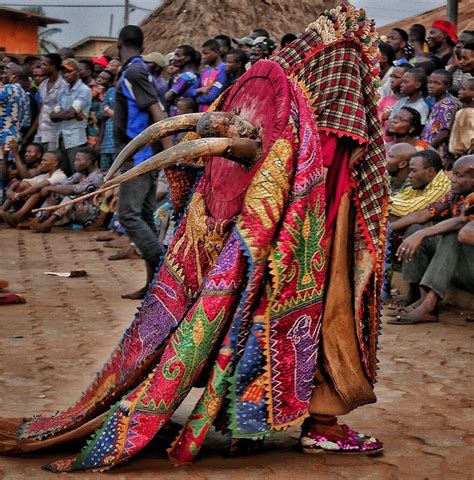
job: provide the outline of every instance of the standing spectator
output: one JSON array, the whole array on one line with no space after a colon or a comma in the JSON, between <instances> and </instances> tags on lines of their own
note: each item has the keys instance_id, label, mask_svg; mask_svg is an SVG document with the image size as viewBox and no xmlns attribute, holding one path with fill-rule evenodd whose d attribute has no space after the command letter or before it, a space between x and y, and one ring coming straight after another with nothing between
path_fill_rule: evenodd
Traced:
<instances>
[{"instance_id":1,"label":"standing spectator","mask_svg":"<svg viewBox=\"0 0 474 480\"><path fill-rule=\"evenodd\" d=\"M128 25L123 28L119 34L118 47L123 65L115 97L114 125L117 152L121 150L128 142L151 124L167 117L161 106L147 66L140 55L143 49L143 32L139 27ZM156 206L156 174L150 173L120 185L119 194L119 221L133 242L140 251L145 261L147 273L145 286L133 293L124 295L123 298L139 299L144 297L161 258L162 247L158 241L153 216ZM152 147L147 147L135 154L132 159L124 163L123 170L127 170L149 158L152 154ZM172 147L171 138L164 138L162 142L164 148ZM183 52L183 67L191 60L191 56L186 57Z\"/></svg>"},{"instance_id":2,"label":"standing spectator","mask_svg":"<svg viewBox=\"0 0 474 480\"><path fill-rule=\"evenodd\" d=\"M435 103L432 108L427 122L422 133L421 138L427 141L433 148L437 150L441 158L444 170L450 170L454 159L448 149L448 145L450 132L453 125L456 112L460 108L460 104L455 97L448 92L452 82L452 74L446 70L435 70L430 76L428 80L428 94L435 99Z\"/></svg>"},{"instance_id":3,"label":"standing spectator","mask_svg":"<svg viewBox=\"0 0 474 480\"><path fill-rule=\"evenodd\" d=\"M423 25L419 24L414 24L409 27L408 33L408 37L409 43L414 47L415 61L429 51L426 42L426 29Z\"/></svg>"},{"instance_id":4,"label":"standing spectator","mask_svg":"<svg viewBox=\"0 0 474 480\"><path fill-rule=\"evenodd\" d=\"M449 21L444 19L438 19L432 23L426 39L430 51L440 58L445 66L449 63L453 56L454 48L458 41L456 34L456 26Z\"/></svg>"},{"instance_id":5,"label":"standing spectator","mask_svg":"<svg viewBox=\"0 0 474 480\"><path fill-rule=\"evenodd\" d=\"M459 66L464 74L469 74L474 77L474 40L464 44L462 50L461 50Z\"/></svg>"},{"instance_id":6,"label":"standing spectator","mask_svg":"<svg viewBox=\"0 0 474 480\"><path fill-rule=\"evenodd\" d=\"M91 61L87 59L83 59L78 62L79 77L86 86L91 87L95 85L94 74L94 65Z\"/></svg>"},{"instance_id":7,"label":"standing spectator","mask_svg":"<svg viewBox=\"0 0 474 480\"><path fill-rule=\"evenodd\" d=\"M291 43L295 40L296 40L297 36L295 34L291 33L288 33L284 34L280 41L280 47L281 49L285 48Z\"/></svg>"},{"instance_id":8,"label":"standing spectator","mask_svg":"<svg viewBox=\"0 0 474 480\"><path fill-rule=\"evenodd\" d=\"M461 56L461 52L465 45L470 42L474 41L474 30L463 30L458 37L458 42L455 47L454 51L453 60L452 64L445 68L453 74L453 83L452 87L450 91L454 94L457 94L463 83L464 79L469 78L472 76L469 72L464 73L460 66Z\"/></svg>"},{"instance_id":9,"label":"standing spectator","mask_svg":"<svg viewBox=\"0 0 474 480\"><path fill-rule=\"evenodd\" d=\"M118 75L121 67L121 63L119 59L115 58L113 58L109 63L108 69L107 70L111 72L113 74L114 78L114 80L118 78Z\"/></svg>"},{"instance_id":10,"label":"standing spectator","mask_svg":"<svg viewBox=\"0 0 474 480\"><path fill-rule=\"evenodd\" d=\"M391 74L394 68L393 63L395 59L395 51L389 43L384 42L380 42L379 46L380 56L379 65L380 63L380 74L381 82L380 86L378 90L380 95L382 99L392 93L391 88Z\"/></svg>"},{"instance_id":11,"label":"standing spectator","mask_svg":"<svg viewBox=\"0 0 474 480\"><path fill-rule=\"evenodd\" d=\"M166 104L166 94L169 88L167 82L162 75L164 71L168 66L168 62L162 54L158 52L153 52L142 57L147 64L149 69L152 75L152 81L156 91L157 91L159 99L163 106Z\"/></svg>"},{"instance_id":12,"label":"standing spectator","mask_svg":"<svg viewBox=\"0 0 474 480\"><path fill-rule=\"evenodd\" d=\"M220 55L223 62L227 61L226 60L226 57L229 51L230 51L232 47L231 43L231 39L228 35L220 34L215 37L214 38L219 42L220 48Z\"/></svg>"},{"instance_id":13,"label":"standing spectator","mask_svg":"<svg viewBox=\"0 0 474 480\"><path fill-rule=\"evenodd\" d=\"M196 74L195 62L197 57L195 49L191 46L187 45L181 45L175 50L172 62L174 67L178 67L178 74L174 76L170 88L165 97L169 106L169 116L176 116L176 99L183 96L193 96L193 87L198 78Z\"/></svg>"},{"instance_id":14,"label":"standing spectator","mask_svg":"<svg viewBox=\"0 0 474 480\"><path fill-rule=\"evenodd\" d=\"M34 67L32 73L32 81L33 79L32 86L35 87L38 91L41 83L46 79L46 75L43 72L41 65L37 65L39 66ZM40 98L38 92L38 99Z\"/></svg>"},{"instance_id":15,"label":"standing spectator","mask_svg":"<svg viewBox=\"0 0 474 480\"><path fill-rule=\"evenodd\" d=\"M426 123L429 113L429 108L424 98L426 90L427 78L425 72L419 68L413 68L404 73L400 89L403 96L393 108L390 117L392 119L402 107L407 106L416 110L420 113L422 126Z\"/></svg>"},{"instance_id":16,"label":"standing spectator","mask_svg":"<svg viewBox=\"0 0 474 480\"><path fill-rule=\"evenodd\" d=\"M66 85L66 81L60 76L59 72L61 68L61 59L58 54L52 53L42 57L42 71L46 78L40 85L38 91L40 99L40 111L38 117L36 136L34 141L42 144L44 151L49 151L57 149L58 139L58 124L51 120L50 115L58 104L58 96L60 88ZM31 127L35 129L35 124Z\"/></svg>"},{"instance_id":17,"label":"standing spectator","mask_svg":"<svg viewBox=\"0 0 474 480\"><path fill-rule=\"evenodd\" d=\"M238 48L244 50L244 52L248 55L250 55L251 49L253 44L253 40L249 37L243 37L241 38L233 38L232 41L236 44Z\"/></svg>"},{"instance_id":18,"label":"standing spectator","mask_svg":"<svg viewBox=\"0 0 474 480\"><path fill-rule=\"evenodd\" d=\"M226 59L226 72L228 76L229 85L234 84L246 71L246 65L248 62L248 57L244 50L238 49L233 49L228 52Z\"/></svg>"},{"instance_id":19,"label":"standing spectator","mask_svg":"<svg viewBox=\"0 0 474 480\"><path fill-rule=\"evenodd\" d=\"M202 46L202 55L205 66L196 85L195 94L195 99L199 106L199 111L203 112L207 111L210 106L225 89L228 84L228 80L226 72L226 66L222 62L220 54L220 46L218 41L214 39L209 39Z\"/></svg>"},{"instance_id":20,"label":"standing spectator","mask_svg":"<svg viewBox=\"0 0 474 480\"><path fill-rule=\"evenodd\" d=\"M98 110L98 118L100 125L100 134L97 146L100 153L100 169L104 172L108 170L113 161L115 154L115 146L113 126L113 120L116 90L113 84L113 76L111 72L105 69L97 78L98 83L103 85L106 90L104 99L101 103Z\"/></svg>"},{"instance_id":21,"label":"standing spectator","mask_svg":"<svg viewBox=\"0 0 474 480\"><path fill-rule=\"evenodd\" d=\"M109 62L106 57L102 56L101 56L90 58L93 65L93 78L97 78L98 75L103 71L108 68Z\"/></svg>"},{"instance_id":22,"label":"standing spectator","mask_svg":"<svg viewBox=\"0 0 474 480\"><path fill-rule=\"evenodd\" d=\"M395 60L407 59L406 58L405 48L407 47L409 38L408 33L404 30L400 28L394 28L389 32L387 36L387 40L388 44L390 44L394 51L395 55Z\"/></svg>"},{"instance_id":23,"label":"standing spectator","mask_svg":"<svg viewBox=\"0 0 474 480\"><path fill-rule=\"evenodd\" d=\"M459 98L463 104L463 108L457 112L455 118L449 141L449 151L457 157L463 156L468 154L474 152L474 78L470 78L465 80L459 92Z\"/></svg>"},{"instance_id":24,"label":"standing spectator","mask_svg":"<svg viewBox=\"0 0 474 480\"><path fill-rule=\"evenodd\" d=\"M22 131L31 125L31 115L28 95L20 84L20 80L23 73L22 67L13 62L9 62L6 66L3 80L4 84L0 88L0 144L3 149L8 137L12 137L20 142L22 137Z\"/></svg>"},{"instance_id":25,"label":"standing spectator","mask_svg":"<svg viewBox=\"0 0 474 480\"><path fill-rule=\"evenodd\" d=\"M60 56L61 60L62 61L63 61L69 58L75 58L75 53L74 49L66 47L63 47L59 49L57 53Z\"/></svg>"},{"instance_id":26,"label":"standing spectator","mask_svg":"<svg viewBox=\"0 0 474 480\"><path fill-rule=\"evenodd\" d=\"M85 85L79 78L79 63L73 59L67 59L62 62L63 71L63 75L66 81L61 87L58 94L58 105L50 115L51 120L58 123L58 130L59 148L65 153L63 170L69 177L74 171L74 161L78 150L86 146L87 142L86 130L87 126L87 119L91 105L92 95L90 88Z\"/></svg>"}]
</instances>

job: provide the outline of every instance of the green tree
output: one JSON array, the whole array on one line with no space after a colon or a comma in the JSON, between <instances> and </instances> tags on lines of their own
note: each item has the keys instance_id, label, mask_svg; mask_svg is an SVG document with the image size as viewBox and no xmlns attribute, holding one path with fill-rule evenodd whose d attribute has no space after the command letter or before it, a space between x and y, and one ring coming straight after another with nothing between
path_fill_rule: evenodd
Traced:
<instances>
[{"instance_id":1,"label":"green tree","mask_svg":"<svg viewBox=\"0 0 474 480\"><path fill-rule=\"evenodd\" d=\"M40 53L44 54L54 52L58 50L59 46L50 37L58 33L62 33L62 29L58 28L46 28L40 27L38 33L38 49ZM22 9L22 11L34 14L39 15L45 16L45 12L42 6L31 6Z\"/></svg>"}]
</instances>

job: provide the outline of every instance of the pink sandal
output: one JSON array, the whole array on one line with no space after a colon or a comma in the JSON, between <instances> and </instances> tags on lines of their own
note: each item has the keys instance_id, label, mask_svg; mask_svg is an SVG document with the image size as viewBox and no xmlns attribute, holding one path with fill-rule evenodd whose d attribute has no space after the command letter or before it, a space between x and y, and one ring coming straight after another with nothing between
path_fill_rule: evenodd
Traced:
<instances>
[{"instance_id":1,"label":"pink sandal","mask_svg":"<svg viewBox=\"0 0 474 480\"><path fill-rule=\"evenodd\" d=\"M303 453L313 454L314 453L337 453L350 454L373 455L380 454L383 450L383 443L376 438L364 435L354 431L346 425L340 425L344 434L336 434L331 432L337 425L329 427L324 434L318 434L303 425L302 433L299 442L300 447Z\"/></svg>"}]
</instances>

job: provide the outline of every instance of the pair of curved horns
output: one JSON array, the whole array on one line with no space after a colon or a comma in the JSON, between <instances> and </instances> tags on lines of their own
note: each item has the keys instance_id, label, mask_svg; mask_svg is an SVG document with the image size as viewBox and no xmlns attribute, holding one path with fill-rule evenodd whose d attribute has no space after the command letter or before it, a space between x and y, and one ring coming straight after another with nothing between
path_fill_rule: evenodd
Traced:
<instances>
[{"instance_id":1,"label":"pair of curved horns","mask_svg":"<svg viewBox=\"0 0 474 480\"><path fill-rule=\"evenodd\" d=\"M116 158L105 177L105 181L110 180L120 168L124 162L142 148L170 135L182 132L190 131L195 129L198 122L205 113L192 113L164 119L156 123L152 124L126 145Z\"/></svg>"}]
</instances>

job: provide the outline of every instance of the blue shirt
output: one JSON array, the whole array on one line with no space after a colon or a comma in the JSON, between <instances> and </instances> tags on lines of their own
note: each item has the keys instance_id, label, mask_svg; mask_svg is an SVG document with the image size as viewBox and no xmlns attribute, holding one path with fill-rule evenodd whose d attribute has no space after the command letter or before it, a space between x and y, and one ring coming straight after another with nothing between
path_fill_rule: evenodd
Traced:
<instances>
[{"instance_id":1,"label":"blue shirt","mask_svg":"<svg viewBox=\"0 0 474 480\"><path fill-rule=\"evenodd\" d=\"M85 115L83 120L72 119L59 122L58 131L60 137L62 134L64 145L66 149L78 146L87 143L86 129L87 127L87 119L92 100L92 94L90 88L79 79L71 88L68 83L62 84L58 93L58 104L62 110L69 110L72 106L77 112L81 112Z\"/></svg>"},{"instance_id":2,"label":"blue shirt","mask_svg":"<svg viewBox=\"0 0 474 480\"><path fill-rule=\"evenodd\" d=\"M113 118L107 118L104 125L104 132L100 150L100 154L114 154L115 150L114 131ZM116 87L110 87L107 91L106 95L103 101L99 108L98 115L99 122L103 120L103 112L105 107L107 106L113 110L114 110L115 106L115 101Z\"/></svg>"},{"instance_id":3,"label":"blue shirt","mask_svg":"<svg viewBox=\"0 0 474 480\"><path fill-rule=\"evenodd\" d=\"M116 89L114 119L114 130L117 150L121 150L124 146L149 126L152 122L152 118L147 109L154 104L159 103L158 94L153 84L152 76L146 64L140 56L136 56L129 60L122 68L121 74ZM133 157L134 165L138 165L153 155L152 146L148 146L138 152Z\"/></svg>"},{"instance_id":4,"label":"blue shirt","mask_svg":"<svg viewBox=\"0 0 474 480\"><path fill-rule=\"evenodd\" d=\"M20 84L17 83L13 84L7 84L0 87L0 144L4 144L8 136L12 136L21 141L21 130L30 126L31 120L31 116L29 98L27 94Z\"/></svg>"}]
</instances>

